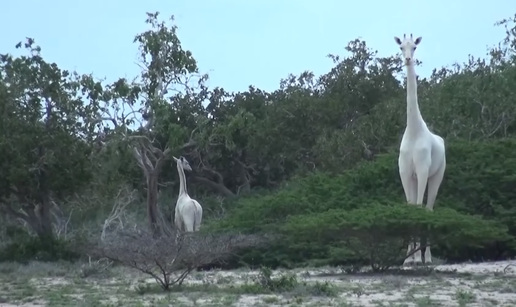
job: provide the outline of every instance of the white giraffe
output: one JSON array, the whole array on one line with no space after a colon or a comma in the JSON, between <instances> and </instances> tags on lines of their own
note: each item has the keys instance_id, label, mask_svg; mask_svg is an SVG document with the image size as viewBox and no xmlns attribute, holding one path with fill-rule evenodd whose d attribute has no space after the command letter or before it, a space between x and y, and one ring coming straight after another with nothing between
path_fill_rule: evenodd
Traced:
<instances>
[{"instance_id":1,"label":"white giraffe","mask_svg":"<svg viewBox=\"0 0 516 307\"><path fill-rule=\"evenodd\" d=\"M428 183L428 191L426 208L432 211L440 185L443 179L446 166L445 147L443 138L431 132L422 117L418 105L414 53L422 38L413 39L411 34L409 38L404 35L403 41L397 37L393 38L400 47L406 68L407 76L407 125L401 143L398 163L400 177L406 197L408 203L422 206L425 190ZM421 250L404 260L404 265L418 264L422 263ZM418 238L413 243L409 244L407 254L415 248L419 248L420 243ZM427 247L425 253L425 263L432 263L430 247Z\"/></svg>"},{"instance_id":2,"label":"white giraffe","mask_svg":"<svg viewBox=\"0 0 516 307\"><path fill-rule=\"evenodd\" d=\"M180 186L178 198L176 203L174 223L179 230L189 232L199 231L201 224L203 211L202 206L188 195L184 170L192 171L192 170L187 160L182 156L179 158L173 157L176 162L180 181Z\"/></svg>"}]
</instances>

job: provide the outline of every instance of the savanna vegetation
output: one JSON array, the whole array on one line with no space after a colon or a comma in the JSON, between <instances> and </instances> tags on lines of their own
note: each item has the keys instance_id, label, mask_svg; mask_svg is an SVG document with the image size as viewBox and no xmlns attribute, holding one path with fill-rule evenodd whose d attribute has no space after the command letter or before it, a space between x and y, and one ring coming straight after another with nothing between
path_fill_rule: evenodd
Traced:
<instances>
[{"instance_id":1,"label":"savanna vegetation","mask_svg":"<svg viewBox=\"0 0 516 307\"><path fill-rule=\"evenodd\" d=\"M245 92L231 93L219 87L209 88L192 52L182 48L173 20L161 20L157 13L147 14L148 30L135 36L143 72L133 80L122 78L110 84L93 76L60 68L58 63L47 62L35 37L15 45L26 52L18 58L8 53L0 54L0 176L1 260L48 260L104 257L124 263L128 248L111 243L120 251L99 246L100 242L120 242L122 232L132 232L131 240L151 241L170 232L179 181L173 157L184 156L194 169L187 173L189 194L203 204L204 216L199 242L181 241L204 247L203 255L218 254L211 257L185 257L196 261L175 263L185 272L202 265L292 267L307 265L370 265L378 271L403 262L410 234L428 234L435 256L453 261L502 259L516 256L516 64L516 15L498 23L502 41L483 58L468 58L462 63L435 69L430 77L418 79L420 109L432 130L446 139L448 164L434 212L406 205L397 168L397 152L405 124L405 93L402 63L396 54L381 58L360 39L348 42L343 55L329 55L335 66L319 78L308 70L282 79L277 90L268 92L252 86ZM159 278L164 289L169 281L166 269ZM147 253L165 253L149 243Z\"/></svg>"}]
</instances>

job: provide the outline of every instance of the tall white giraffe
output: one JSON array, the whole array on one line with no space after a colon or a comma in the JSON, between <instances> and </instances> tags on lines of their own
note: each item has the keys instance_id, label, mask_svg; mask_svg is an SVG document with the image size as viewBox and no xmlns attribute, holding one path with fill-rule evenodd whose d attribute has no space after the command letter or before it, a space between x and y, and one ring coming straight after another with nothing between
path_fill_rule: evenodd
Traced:
<instances>
[{"instance_id":1,"label":"tall white giraffe","mask_svg":"<svg viewBox=\"0 0 516 307\"><path fill-rule=\"evenodd\" d=\"M180 181L180 186L178 198L176 203L174 223L179 230L189 232L199 231L201 224L203 211L202 206L188 195L184 170L192 171L191 167L186 159L182 156L179 158L173 157L176 162Z\"/></svg>"},{"instance_id":2,"label":"tall white giraffe","mask_svg":"<svg viewBox=\"0 0 516 307\"><path fill-rule=\"evenodd\" d=\"M398 163L400 177L406 197L408 203L422 206L425 190L428 183L427 203L426 208L432 211L440 185L441 185L446 167L445 146L443 138L431 132L422 117L418 105L414 53L422 38L418 37L414 41L411 33L410 37L404 36L403 40L397 37L393 38L400 47L406 68L407 86L407 125L401 143ZM421 251L418 251L404 261L404 265L409 265L422 263ZM420 246L419 237L414 242L409 244L407 253ZM425 263L432 263L430 246L425 250Z\"/></svg>"}]
</instances>

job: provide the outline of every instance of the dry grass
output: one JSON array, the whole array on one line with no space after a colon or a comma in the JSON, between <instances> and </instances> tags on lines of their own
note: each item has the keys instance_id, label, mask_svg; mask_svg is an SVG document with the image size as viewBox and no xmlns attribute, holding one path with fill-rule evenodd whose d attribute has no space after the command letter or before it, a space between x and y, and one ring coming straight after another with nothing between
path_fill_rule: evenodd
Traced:
<instances>
[{"instance_id":1,"label":"dry grass","mask_svg":"<svg viewBox=\"0 0 516 307\"><path fill-rule=\"evenodd\" d=\"M82 264L33 262L26 265L7 263L0 264L0 306L174 306L381 306L516 306L516 261L477 264L443 265L422 271L403 271L395 275L375 275L369 274L349 275L336 268L275 271L270 279L256 271L224 271L194 272L185 281L184 286L164 292L154 280L124 268L114 267L107 268L105 263Z\"/></svg>"}]
</instances>

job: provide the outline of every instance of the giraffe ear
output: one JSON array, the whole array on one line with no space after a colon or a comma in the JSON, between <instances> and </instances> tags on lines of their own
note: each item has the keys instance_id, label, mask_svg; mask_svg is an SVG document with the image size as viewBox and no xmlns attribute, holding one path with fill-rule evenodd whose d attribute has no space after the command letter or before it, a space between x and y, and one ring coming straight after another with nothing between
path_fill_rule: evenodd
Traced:
<instances>
[{"instance_id":1,"label":"giraffe ear","mask_svg":"<svg viewBox=\"0 0 516 307\"><path fill-rule=\"evenodd\" d=\"M400 38L396 37L394 37L395 42L400 45L402 44L402 40L401 42Z\"/></svg>"},{"instance_id":2,"label":"giraffe ear","mask_svg":"<svg viewBox=\"0 0 516 307\"><path fill-rule=\"evenodd\" d=\"M414 42L416 46L417 45L421 42L422 38L423 37L419 37L417 38L416 39Z\"/></svg>"},{"instance_id":3,"label":"giraffe ear","mask_svg":"<svg viewBox=\"0 0 516 307\"><path fill-rule=\"evenodd\" d=\"M174 161L176 161L177 163L178 159L177 158L173 156Z\"/></svg>"}]
</instances>

